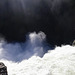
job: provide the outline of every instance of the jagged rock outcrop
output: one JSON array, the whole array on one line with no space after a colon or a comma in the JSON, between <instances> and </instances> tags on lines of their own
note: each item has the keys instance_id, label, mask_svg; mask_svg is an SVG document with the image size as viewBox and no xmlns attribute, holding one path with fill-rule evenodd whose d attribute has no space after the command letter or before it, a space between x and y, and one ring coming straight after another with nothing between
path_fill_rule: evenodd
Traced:
<instances>
[{"instance_id":1,"label":"jagged rock outcrop","mask_svg":"<svg viewBox=\"0 0 75 75\"><path fill-rule=\"evenodd\" d=\"M5 63L0 62L0 75L8 75L7 72L7 67L3 64Z\"/></svg>"}]
</instances>

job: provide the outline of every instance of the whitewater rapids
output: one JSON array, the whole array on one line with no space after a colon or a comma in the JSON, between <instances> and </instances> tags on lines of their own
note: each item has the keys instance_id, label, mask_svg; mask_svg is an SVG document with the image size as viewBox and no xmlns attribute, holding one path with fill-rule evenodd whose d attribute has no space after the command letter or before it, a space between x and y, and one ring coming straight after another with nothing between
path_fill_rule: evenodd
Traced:
<instances>
[{"instance_id":1,"label":"whitewater rapids","mask_svg":"<svg viewBox=\"0 0 75 75\"><path fill-rule=\"evenodd\" d=\"M0 62L5 62L3 63L7 66L8 74L9 75L75 75L75 47L74 47L67 45L66 46L58 47L57 47L53 50L48 51L48 53L47 53L41 58L38 56L33 56L27 60L26 59L18 63L19 62L15 62L6 60L1 59L3 60L0 60Z\"/></svg>"}]
</instances>

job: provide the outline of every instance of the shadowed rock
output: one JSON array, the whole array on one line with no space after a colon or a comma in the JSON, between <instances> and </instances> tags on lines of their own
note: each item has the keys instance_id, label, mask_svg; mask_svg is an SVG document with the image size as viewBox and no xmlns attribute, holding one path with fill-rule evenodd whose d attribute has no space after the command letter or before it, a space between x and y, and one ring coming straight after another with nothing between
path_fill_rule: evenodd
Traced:
<instances>
[{"instance_id":1,"label":"shadowed rock","mask_svg":"<svg viewBox=\"0 0 75 75\"><path fill-rule=\"evenodd\" d=\"M8 75L7 72L7 67L3 64L5 63L0 62L0 75Z\"/></svg>"}]
</instances>

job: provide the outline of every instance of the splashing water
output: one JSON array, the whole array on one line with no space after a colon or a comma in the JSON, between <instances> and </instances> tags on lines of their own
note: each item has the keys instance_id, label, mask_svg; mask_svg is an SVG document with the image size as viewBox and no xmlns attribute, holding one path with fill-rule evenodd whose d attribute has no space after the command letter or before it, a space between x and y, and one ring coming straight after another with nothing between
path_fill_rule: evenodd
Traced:
<instances>
[{"instance_id":1,"label":"splashing water","mask_svg":"<svg viewBox=\"0 0 75 75\"><path fill-rule=\"evenodd\" d=\"M34 33L30 33L27 37L27 41L24 43L7 43L7 42L2 40L0 43L0 59L5 59L15 61L22 61L23 59L27 59L34 55L37 56L38 56L42 57L46 51L46 50L50 49L47 43L46 42L46 36L43 32L39 32L37 35L36 32L32 32Z\"/></svg>"},{"instance_id":2,"label":"splashing water","mask_svg":"<svg viewBox=\"0 0 75 75\"><path fill-rule=\"evenodd\" d=\"M58 47L54 48L56 49L54 50L51 51L51 50L42 57L44 58L41 58L37 56L33 56L27 60L24 60L18 63L10 61L4 60L0 60L0 61L5 63L6 66L7 64L8 70L8 74L11 75L75 75L75 47L74 47L67 45L66 46Z\"/></svg>"},{"instance_id":3,"label":"splashing water","mask_svg":"<svg viewBox=\"0 0 75 75\"><path fill-rule=\"evenodd\" d=\"M8 74L9 75L75 75L75 47L73 47L69 45L64 46L60 47L57 47L53 50L48 50L48 52L44 54L44 50L48 48L46 48L47 46L43 44L47 43L45 41L46 35L42 32L41 32L37 34L35 32L30 34L29 33L29 37L25 43L19 44L20 43L12 44L8 44L4 41L1 41L0 44L0 62L2 62L7 66ZM42 55L45 55L41 58L42 57L38 57ZM28 57L30 57L29 59L25 59ZM20 62L15 62L16 60ZM22 61L19 61L20 60Z\"/></svg>"}]
</instances>

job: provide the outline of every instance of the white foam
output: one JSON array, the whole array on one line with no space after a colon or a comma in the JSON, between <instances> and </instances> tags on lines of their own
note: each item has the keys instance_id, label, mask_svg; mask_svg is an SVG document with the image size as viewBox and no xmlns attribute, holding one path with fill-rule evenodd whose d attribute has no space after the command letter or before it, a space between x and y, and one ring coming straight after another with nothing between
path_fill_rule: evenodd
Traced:
<instances>
[{"instance_id":1,"label":"white foam","mask_svg":"<svg viewBox=\"0 0 75 75\"><path fill-rule=\"evenodd\" d=\"M41 58L37 56L33 56L27 60L23 60L23 61L18 63L5 60L0 60L2 62L4 62L8 69L8 74L11 75L75 75L75 47L74 47L67 45L66 46L58 47L55 48L55 50L50 51L43 56L43 58Z\"/></svg>"}]
</instances>

